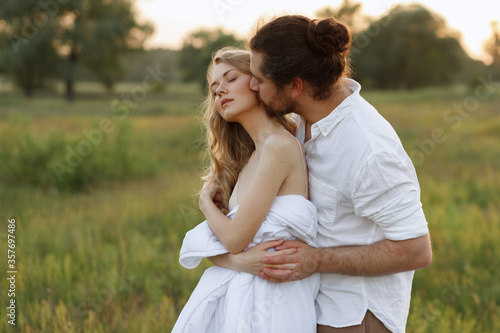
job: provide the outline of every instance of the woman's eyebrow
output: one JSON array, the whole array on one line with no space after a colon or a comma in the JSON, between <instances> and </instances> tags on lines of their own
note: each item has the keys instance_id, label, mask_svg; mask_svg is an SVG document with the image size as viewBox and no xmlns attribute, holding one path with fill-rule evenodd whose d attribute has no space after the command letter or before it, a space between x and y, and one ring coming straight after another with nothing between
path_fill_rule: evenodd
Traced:
<instances>
[{"instance_id":1,"label":"woman's eyebrow","mask_svg":"<svg viewBox=\"0 0 500 333\"><path fill-rule=\"evenodd\" d=\"M231 71L235 70L236 69L232 68L228 70L221 76L224 77ZM218 81L214 81L210 86L210 90L214 90L212 88L216 83L217 85Z\"/></svg>"}]
</instances>

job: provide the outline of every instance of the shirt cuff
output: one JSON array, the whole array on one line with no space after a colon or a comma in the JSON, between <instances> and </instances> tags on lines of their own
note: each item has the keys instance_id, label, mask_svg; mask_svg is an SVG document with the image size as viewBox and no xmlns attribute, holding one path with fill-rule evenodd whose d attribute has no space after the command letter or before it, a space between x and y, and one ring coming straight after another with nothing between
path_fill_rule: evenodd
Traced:
<instances>
[{"instance_id":1,"label":"shirt cuff","mask_svg":"<svg viewBox=\"0 0 500 333\"><path fill-rule=\"evenodd\" d=\"M428 228L428 224L425 217L419 197L419 193L416 191L408 191L395 198L391 203L370 217L373 221L379 225L387 239L397 241L421 237L425 235L429 232Z\"/></svg>"}]
</instances>

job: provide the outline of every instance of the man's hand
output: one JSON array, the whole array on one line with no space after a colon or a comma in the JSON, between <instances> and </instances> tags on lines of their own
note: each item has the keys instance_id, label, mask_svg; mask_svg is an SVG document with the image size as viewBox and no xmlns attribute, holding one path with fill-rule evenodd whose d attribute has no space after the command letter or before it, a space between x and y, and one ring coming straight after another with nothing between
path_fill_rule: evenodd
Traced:
<instances>
[{"instance_id":1,"label":"man's hand","mask_svg":"<svg viewBox=\"0 0 500 333\"><path fill-rule=\"evenodd\" d=\"M283 282L305 278L316 272L341 274L355 276L376 276L385 275L425 268L430 265L432 258L432 251L429 234L417 238L398 241L385 239L370 245L344 246L336 247L313 248L299 241L288 241L278 247L272 258L266 255L263 259L264 263L269 265L297 263L300 265L295 269L277 269L265 268L261 277L273 282ZM280 255L280 249L289 249L297 247L297 252L293 254L286 254Z\"/></svg>"},{"instance_id":2,"label":"man's hand","mask_svg":"<svg viewBox=\"0 0 500 333\"><path fill-rule=\"evenodd\" d=\"M317 272L318 266L317 249L310 246L300 241L286 241L281 245L276 247L277 252L267 252L262 261L265 265L265 267L259 276L271 282L284 282L298 280L308 277L316 272ZM292 263L294 268L288 268ZM295 250L295 252L290 252L290 250Z\"/></svg>"},{"instance_id":3,"label":"man's hand","mask_svg":"<svg viewBox=\"0 0 500 333\"><path fill-rule=\"evenodd\" d=\"M297 252L297 249L293 247L292 248L284 249L278 252L267 252L267 250L278 247L284 243L283 239L259 244L247 250L235 255L229 254L225 254L208 258L212 263L218 266L255 275L260 275L265 268L270 268L280 270L289 271L287 270L293 271L298 267L298 263L270 264L263 263L263 257L272 258L275 256L284 256L291 255Z\"/></svg>"}]
</instances>

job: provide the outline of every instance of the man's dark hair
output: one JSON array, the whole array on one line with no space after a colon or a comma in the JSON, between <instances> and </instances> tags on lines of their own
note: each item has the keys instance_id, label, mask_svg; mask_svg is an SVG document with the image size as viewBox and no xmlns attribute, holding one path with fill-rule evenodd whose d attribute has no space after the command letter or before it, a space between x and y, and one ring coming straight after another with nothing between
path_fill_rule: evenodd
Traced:
<instances>
[{"instance_id":1,"label":"man's dark hair","mask_svg":"<svg viewBox=\"0 0 500 333\"><path fill-rule=\"evenodd\" d=\"M314 88L314 99L321 100L330 97L333 85L343 76L349 76L350 70L348 55L351 44L351 36L347 27L332 18L320 20L312 19L299 15L285 15L277 18L260 27L251 39L249 45L250 49L263 55L260 71L280 89L297 77L302 79Z\"/></svg>"}]
</instances>

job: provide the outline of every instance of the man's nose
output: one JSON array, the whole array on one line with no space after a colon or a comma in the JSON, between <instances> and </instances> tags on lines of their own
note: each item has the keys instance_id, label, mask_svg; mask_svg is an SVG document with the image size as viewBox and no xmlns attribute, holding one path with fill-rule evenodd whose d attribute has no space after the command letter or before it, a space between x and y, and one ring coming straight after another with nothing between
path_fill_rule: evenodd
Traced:
<instances>
[{"instance_id":1,"label":"man's nose","mask_svg":"<svg viewBox=\"0 0 500 333\"><path fill-rule=\"evenodd\" d=\"M253 76L250 82L250 89L254 91L258 92L260 91L258 83L256 78L254 77Z\"/></svg>"}]
</instances>

